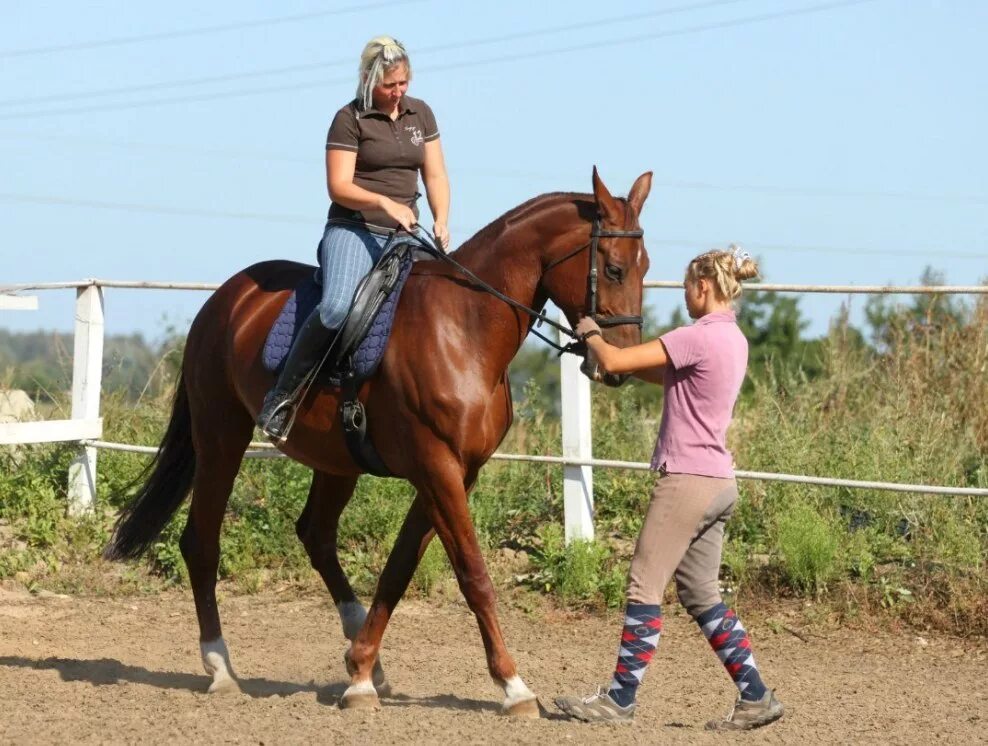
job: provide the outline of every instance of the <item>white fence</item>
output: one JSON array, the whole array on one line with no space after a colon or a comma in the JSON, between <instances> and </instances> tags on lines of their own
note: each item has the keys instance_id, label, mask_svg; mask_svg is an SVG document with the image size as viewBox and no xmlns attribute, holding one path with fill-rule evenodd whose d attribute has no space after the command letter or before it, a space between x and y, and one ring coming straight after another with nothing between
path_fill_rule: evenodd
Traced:
<instances>
[{"instance_id":1,"label":"white fence","mask_svg":"<svg viewBox=\"0 0 988 746\"><path fill-rule=\"evenodd\" d=\"M0 310L37 308L36 299L16 294L27 290L76 289L71 419L36 422L0 423L0 445L66 441L78 441L82 449L70 468L67 484L71 511L80 512L89 508L95 499L98 449L154 454L155 448L102 441L103 422L99 415L104 329L103 288L156 289L212 291L217 284L92 280L0 286ZM562 465L564 473L565 540L593 538L593 468L648 469L647 463L592 459L591 434L590 382L579 372L580 358L567 354L561 358L562 456L538 456L496 453L493 459ZM903 484L760 472L736 471L737 478L942 495L988 497L988 489ZM751 289L780 292L854 294L988 294L988 286L827 286L760 284ZM282 455L266 443L252 443L246 457L278 457ZM646 288L682 288L681 282L647 281Z\"/></svg>"}]
</instances>

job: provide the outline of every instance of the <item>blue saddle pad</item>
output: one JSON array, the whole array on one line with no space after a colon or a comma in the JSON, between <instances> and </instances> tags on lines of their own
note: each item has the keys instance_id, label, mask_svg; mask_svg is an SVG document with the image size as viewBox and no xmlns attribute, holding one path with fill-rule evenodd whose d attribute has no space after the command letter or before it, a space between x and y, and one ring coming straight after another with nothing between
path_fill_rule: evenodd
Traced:
<instances>
[{"instance_id":1,"label":"blue saddle pad","mask_svg":"<svg viewBox=\"0 0 988 746\"><path fill-rule=\"evenodd\" d=\"M276 373L282 368L300 327L321 301L322 287L315 282L313 274L309 274L294 290L287 300L268 334L262 353L262 363L269 372ZM413 264L410 251L403 259L398 279L393 290L383 302L373 321L369 330L351 357L353 369L358 381L367 378L375 371L383 356L391 331L400 294ZM331 385L339 385L339 372L322 370L320 377L328 380Z\"/></svg>"}]
</instances>

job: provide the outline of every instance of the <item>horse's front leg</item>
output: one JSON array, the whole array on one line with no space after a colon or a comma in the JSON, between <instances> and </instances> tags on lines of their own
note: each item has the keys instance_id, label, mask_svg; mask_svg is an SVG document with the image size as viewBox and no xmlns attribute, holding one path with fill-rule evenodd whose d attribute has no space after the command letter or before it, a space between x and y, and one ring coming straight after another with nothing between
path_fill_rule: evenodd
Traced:
<instances>
[{"instance_id":1,"label":"horse's front leg","mask_svg":"<svg viewBox=\"0 0 988 746\"><path fill-rule=\"evenodd\" d=\"M451 491L435 496L430 511L436 530L447 552L461 590L470 608L476 616L486 652L489 674L503 690L502 714L525 718L539 718L538 700L518 674L515 662L506 647L497 616L495 592L484 561L469 512L466 493Z\"/></svg>"},{"instance_id":2,"label":"horse's front leg","mask_svg":"<svg viewBox=\"0 0 988 746\"><path fill-rule=\"evenodd\" d=\"M428 471L429 478L419 485L419 492L412 510L428 521L439 536L449 557L462 593L477 619L487 655L488 668L491 676L504 690L503 712L512 716L534 718L539 716L537 699L518 675L515 662L506 648L497 617L495 595L472 524L467 505L467 490L452 463L445 468L433 468ZM382 576L376 597L365 625L351 649L354 663L353 682L344 699L344 707L351 689L355 696L368 690L370 669L391 611L410 581L414 568L413 563L406 564L415 534L410 531L404 557L399 557L399 546L410 522L406 518L406 523ZM426 546L419 538L419 556Z\"/></svg>"}]
</instances>

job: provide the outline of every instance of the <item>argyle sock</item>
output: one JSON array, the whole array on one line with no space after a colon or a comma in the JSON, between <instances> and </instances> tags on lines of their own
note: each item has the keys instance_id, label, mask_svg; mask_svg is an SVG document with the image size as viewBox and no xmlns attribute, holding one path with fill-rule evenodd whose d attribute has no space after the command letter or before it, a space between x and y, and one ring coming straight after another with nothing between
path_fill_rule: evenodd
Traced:
<instances>
[{"instance_id":1,"label":"argyle sock","mask_svg":"<svg viewBox=\"0 0 988 746\"><path fill-rule=\"evenodd\" d=\"M721 660L738 689L743 700L750 701L759 701L766 692L766 688L760 677L751 649L751 644L747 633L734 611L730 609L722 602L700 614L695 619L715 652Z\"/></svg>"},{"instance_id":2,"label":"argyle sock","mask_svg":"<svg viewBox=\"0 0 988 746\"><path fill-rule=\"evenodd\" d=\"M662 619L661 606L657 604L642 604L628 603L616 668L608 694L619 706L626 707L634 702L637 690L657 646L662 627Z\"/></svg>"}]
</instances>

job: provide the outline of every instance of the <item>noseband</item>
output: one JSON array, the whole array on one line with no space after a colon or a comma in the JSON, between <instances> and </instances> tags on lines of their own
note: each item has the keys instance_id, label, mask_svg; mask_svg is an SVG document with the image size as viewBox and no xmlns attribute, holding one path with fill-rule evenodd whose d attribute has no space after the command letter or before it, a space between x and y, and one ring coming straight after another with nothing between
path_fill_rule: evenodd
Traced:
<instances>
[{"instance_id":1,"label":"noseband","mask_svg":"<svg viewBox=\"0 0 988 746\"><path fill-rule=\"evenodd\" d=\"M643 316L625 316L615 315L605 316L597 314L598 290L598 280L597 257L599 238L643 238L643 230L606 230L601 228L599 217L595 217L592 223L591 236L590 242L579 247L570 253L546 266L543 272L543 276L552 269L578 254L589 247L588 292L588 309L586 315L594 320L600 327L604 328L625 325L637 325L640 329L643 325Z\"/></svg>"}]
</instances>

